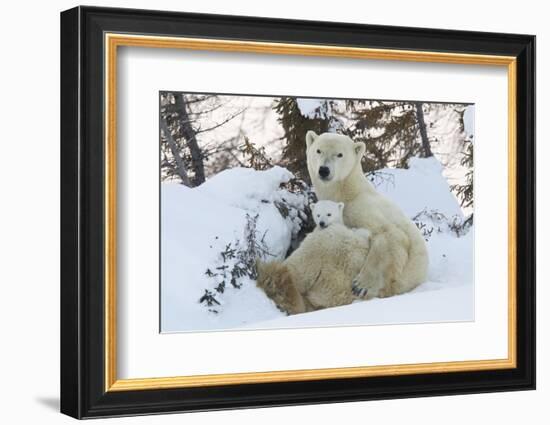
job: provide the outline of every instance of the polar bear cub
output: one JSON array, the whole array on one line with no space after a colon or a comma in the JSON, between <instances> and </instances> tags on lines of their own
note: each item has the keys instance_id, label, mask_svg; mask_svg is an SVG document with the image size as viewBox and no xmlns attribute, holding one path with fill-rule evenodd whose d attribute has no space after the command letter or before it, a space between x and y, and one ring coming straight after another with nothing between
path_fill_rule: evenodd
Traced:
<instances>
[{"instance_id":1,"label":"polar bear cub","mask_svg":"<svg viewBox=\"0 0 550 425\"><path fill-rule=\"evenodd\" d=\"M316 225L316 229L325 229L333 224L337 224L344 225L344 218L343 214L345 206L343 202L337 202L326 200L322 200L313 205L312 211L313 219ZM352 228L351 230L358 236L363 237L367 243L370 243L370 233L367 229L361 228Z\"/></svg>"},{"instance_id":2,"label":"polar bear cub","mask_svg":"<svg viewBox=\"0 0 550 425\"><path fill-rule=\"evenodd\" d=\"M362 269L370 247L370 235L367 229L350 229L343 224L343 214L344 204L330 201L320 201L312 208L313 216L317 226L313 232L308 235L293 254L282 262L276 261L265 263L261 261L257 262L258 275L257 284L280 308L290 314L294 314L348 304L363 297L352 294L352 281Z\"/></svg>"},{"instance_id":3,"label":"polar bear cub","mask_svg":"<svg viewBox=\"0 0 550 425\"><path fill-rule=\"evenodd\" d=\"M344 203L340 202L326 201L319 201L313 206L312 211L313 218L317 228L324 229L334 223L344 224L343 217Z\"/></svg>"}]
</instances>

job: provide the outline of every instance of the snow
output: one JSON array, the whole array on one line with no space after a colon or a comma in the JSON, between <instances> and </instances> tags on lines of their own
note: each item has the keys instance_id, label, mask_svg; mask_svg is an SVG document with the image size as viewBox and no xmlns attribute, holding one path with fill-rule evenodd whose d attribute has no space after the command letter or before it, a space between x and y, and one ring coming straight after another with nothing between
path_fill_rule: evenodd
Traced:
<instances>
[{"instance_id":1,"label":"snow","mask_svg":"<svg viewBox=\"0 0 550 425\"><path fill-rule=\"evenodd\" d=\"M198 187L191 189L175 183L164 183L161 187L161 327L163 332L280 328L462 321L474 320L473 281L473 228L460 237L429 215L421 215L417 220L424 228L430 259L428 281L409 293L384 299L357 301L353 304L299 315L287 316L257 287L252 279L245 278L240 290L229 286L219 298L221 305L208 307L198 302L206 289L213 289L216 281L205 275L205 271L219 260L219 254L227 244L243 239L247 216L259 215L257 226L259 234L265 234L265 242L272 257L282 259L290 246L291 238L297 227L296 211L284 219L275 204L282 199L299 207L304 203L303 199L279 187L293 176L285 168L276 167L262 172L245 168L234 168L221 172ZM423 211L437 211L449 219L461 221L464 217L456 199L442 173L442 167L435 158L412 158L407 169L385 169L372 176L377 189L395 202L411 219Z\"/></svg>"},{"instance_id":2,"label":"snow","mask_svg":"<svg viewBox=\"0 0 550 425\"><path fill-rule=\"evenodd\" d=\"M432 106L426 111L425 118L431 142L431 148L434 155L443 165L443 175L450 184L456 184L463 185L466 181L466 176L470 169L461 163L464 152L464 139L474 140L474 121L475 105L469 105L464 108L463 119L464 127L463 129L459 118L460 108L438 107ZM467 215L473 212L473 207L462 207L464 214Z\"/></svg>"},{"instance_id":3,"label":"snow","mask_svg":"<svg viewBox=\"0 0 550 425\"><path fill-rule=\"evenodd\" d=\"M239 289L228 287L220 299L222 314L212 313L198 301L206 289L212 289L215 282L204 274L216 262L219 254L227 244L242 238L246 222L246 214L252 215L259 214L258 232L265 235L265 241L272 258L282 259L289 248L294 224L290 218L284 219L272 202L282 196L278 186L292 177L291 173L279 166L266 171L238 168L223 171L197 188L190 188L174 183L164 183L161 187L161 327L163 332L190 330L203 330L235 327L253 321L264 320L283 315L252 281L248 281Z\"/></svg>"},{"instance_id":4,"label":"snow","mask_svg":"<svg viewBox=\"0 0 550 425\"><path fill-rule=\"evenodd\" d=\"M435 209L449 217L456 216L463 217L462 211L446 180L442 176L443 167L435 157L428 158L411 158L408 163L409 169L383 169L378 171L371 177L371 181L378 190L400 206L407 216L413 217L424 209Z\"/></svg>"},{"instance_id":5,"label":"snow","mask_svg":"<svg viewBox=\"0 0 550 425\"><path fill-rule=\"evenodd\" d=\"M322 99L297 98L296 101L299 109L301 113L304 117L315 118L318 110L322 105Z\"/></svg>"},{"instance_id":6,"label":"snow","mask_svg":"<svg viewBox=\"0 0 550 425\"><path fill-rule=\"evenodd\" d=\"M208 180L197 189L202 193L228 205L230 205L240 208L252 208L262 199L272 201L275 194L281 183L287 182L294 176L289 171L281 167L276 166L268 170L259 171L249 168L244 168L238 167L222 171Z\"/></svg>"},{"instance_id":7,"label":"snow","mask_svg":"<svg viewBox=\"0 0 550 425\"><path fill-rule=\"evenodd\" d=\"M470 105L465 109L463 118L464 126L464 132L467 138L469 138L473 139L475 133L474 126L475 121L474 120L474 105Z\"/></svg>"},{"instance_id":8,"label":"snow","mask_svg":"<svg viewBox=\"0 0 550 425\"><path fill-rule=\"evenodd\" d=\"M442 322L455 322L464 321L464 317L473 317L472 291L466 286L448 287L445 291L439 290L417 290L404 294L384 299L374 299L367 302L355 302L350 305L331 308L303 314L279 318L241 327L245 329L272 328L280 329L291 328L373 325L383 325L413 323ZM411 318L414 313L414 319Z\"/></svg>"},{"instance_id":9,"label":"snow","mask_svg":"<svg viewBox=\"0 0 550 425\"><path fill-rule=\"evenodd\" d=\"M317 99L303 98L296 98L297 105L300 112L304 117L312 119L319 118L328 119L328 127L326 131L336 133L342 130L342 125L341 118L336 116L333 107L335 105L344 105L344 101L340 100Z\"/></svg>"}]
</instances>

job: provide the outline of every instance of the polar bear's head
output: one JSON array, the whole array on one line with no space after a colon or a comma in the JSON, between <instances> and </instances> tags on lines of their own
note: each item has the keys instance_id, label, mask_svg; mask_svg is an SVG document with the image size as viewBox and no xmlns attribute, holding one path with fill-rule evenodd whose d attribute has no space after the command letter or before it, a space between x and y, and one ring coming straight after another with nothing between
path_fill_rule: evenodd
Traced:
<instances>
[{"instance_id":1,"label":"polar bear's head","mask_svg":"<svg viewBox=\"0 0 550 425\"><path fill-rule=\"evenodd\" d=\"M344 203L340 202L336 202L325 200L321 200L314 205L312 210L313 218L315 222L317 227L323 229L335 223L343 224L343 215Z\"/></svg>"},{"instance_id":2,"label":"polar bear's head","mask_svg":"<svg viewBox=\"0 0 550 425\"><path fill-rule=\"evenodd\" d=\"M312 181L319 181L323 182L340 181L346 179L351 172L355 167L360 166L361 159L365 152L366 147L364 143L354 143L348 136L331 133L325 133L318 135L313 131L308 131L306 135L307 157L308 170Z\"/></svg>"}]
</instances>

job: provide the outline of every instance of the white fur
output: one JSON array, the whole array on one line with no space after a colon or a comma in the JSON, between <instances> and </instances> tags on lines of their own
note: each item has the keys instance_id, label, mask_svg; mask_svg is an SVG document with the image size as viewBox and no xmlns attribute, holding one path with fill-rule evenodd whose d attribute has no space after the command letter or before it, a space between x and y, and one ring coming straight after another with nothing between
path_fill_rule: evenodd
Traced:
<instances>
[{"instance_id":1,"label":"white fur","mask_svg":"<svg viewBox=\"0 0 550 425\"><path fill-rule=\"evenodd\" d=\"M341 202L338 203L324 200L325 201L319 201L313 206L312 211L313 218L315 223L317 227L324 228L329 226L334 223L344 224L343 215L344 204Z\"/></svg>"},{"instance_id":2,"label":"white fur","mask_svg":"<svg viewBox=\"0 0 550 425\"><path fill-rule=\"evenodd\" d=\"M339 223L332 223L328 228L315 230L307 236L296 251L282 263L277 261L266 263L258 262L258 276L257 283L280 308L290 314L294 314L351 303L356 297L352 292L352 280L360 271L363 265L369 249L369 242L361 235Z\"/></svg>"},{"instance_id":3,"label":"white fur","mask_svg":"<svg viewBox=\"0 0 550 425\"><path fill-rule=\"evenodd\" d=\"M313 218L316 225L316 229L324 229L334 224L340 224L344 225L343 211L345 206L343 202L335 202L327 200L321 200L314 204L312 211ZM364 228L349 228L358 236L363 238L368 243L370 243L370 232Z\"/></svg>"},{"instance_id":4,"label":"white fur","mask_svg":"<svg viewBox=\"0 0 550 425\"><path fill-rule=\"evenodd\" d=\"M391 201L377 192L364 175L360 161L365 151L365 144L355 143L347 136L328 133L318 135L310 130L306 136L308 170L318 199L344 203L343 219L346 226L366 229L370 232L371 244L364 266L354 280L354 291L361 294L367 293L367 298L389 296L409 291L427 279L428 255L424 240L414 223Z\"/></svg>"}]
</instances>

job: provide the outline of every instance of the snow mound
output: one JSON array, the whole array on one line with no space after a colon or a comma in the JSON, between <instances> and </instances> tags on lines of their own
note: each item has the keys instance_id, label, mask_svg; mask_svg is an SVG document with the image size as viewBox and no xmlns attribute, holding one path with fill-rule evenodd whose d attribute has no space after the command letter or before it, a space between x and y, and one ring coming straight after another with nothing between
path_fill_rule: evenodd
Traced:
<instances>
[{"instance_id":1,"label":"snow mound","mask_svg":"<svg viewBox=\"0 0 550 425\"><path fill-rule=\"evenodd\" d=\"M163 332L222 329L232 328L247 323L270 319L284 315L264 293L256 287L255 282L245 278L242 287L238 289L228 285L219 301L221 305L216 305L209 309L199 302L206 289L213 289L216 282L204 273L218 263L220 254L226 246L243 240L248 217L258 216L257 230L263 239L272 259L283 259L290 246L292 235L297 225L295 214L283 217L274 202L283 199L299 204L298 196L281 189L280 185L293 178L292 173L278 166L266 171L238 168L223 171L199 187L189 188L179 184L171 183L161 184L161 327Z\"/></svg>"},{"instance_id":2,"label":"snow mound","mask_svg":"<svg viewBox=\"0 0 550 425\"><path fill-rule=\"evenodd\" d=\"M225 170L217 174L208 180L197 189L202 193L228 205L246 209L254 209L258 202L262 200L267 201L273 201L273 197L281 185L293 178L293 174L284 168L276 166L267 170L259 171L253 169L237 167Z\"/></svg>"},{"instance_id":3,"label":"snow mound","mask_svg":"<svg viewBox=\"0 0 550 425\"><path fill-rule=\"evenodd\" d=\"M463 218L463 213L455 196L452 192L446 180L442 175L443 167L435 157L428 158L411 158L408 163L409 169L383 169L367 175L378 191L393 201L411 218L423 210L436 210L450 218L456 216Z\"/></svg>"}]
</instances>

